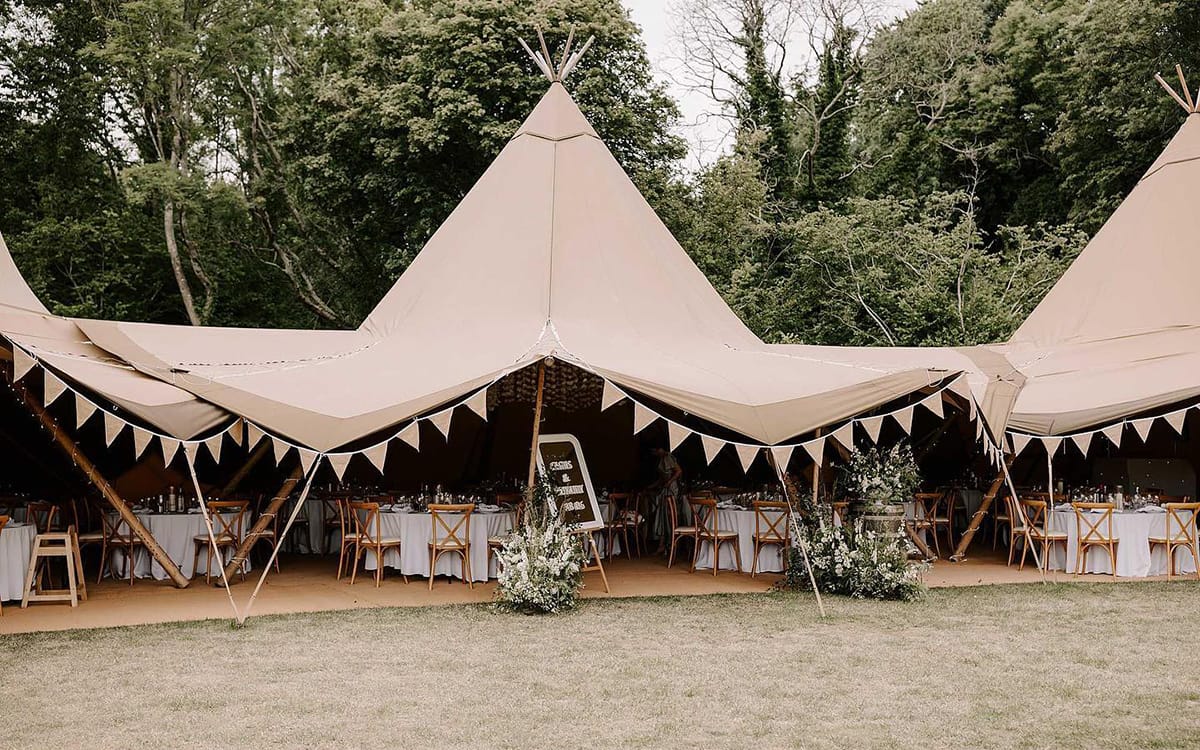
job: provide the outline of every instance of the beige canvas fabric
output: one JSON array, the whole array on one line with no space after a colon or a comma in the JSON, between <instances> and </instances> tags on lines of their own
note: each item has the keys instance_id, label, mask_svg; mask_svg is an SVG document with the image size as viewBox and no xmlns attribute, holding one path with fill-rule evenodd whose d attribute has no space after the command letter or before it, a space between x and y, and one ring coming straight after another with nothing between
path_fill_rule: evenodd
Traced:
<instances>
[{"instance_id":1,"label":"beige canvas fabric","mask_svg":"<svg viewBox=\"0 0 1200 750\"><path fill-rule=\"evenodd\" d=\"M971 357L951 354L932 364L917 356L868 358L856 351L767 347L745 327L669 233L586 121L561 84L555 83L507 146L358 330L341 332L208 329L78 320L90 340L144 371L242 415L291 440L317 450L335 449L392 427L545 356L555 356L758 441L773 444L864 412L974 366Z\"/></svg>"}]
</instances>

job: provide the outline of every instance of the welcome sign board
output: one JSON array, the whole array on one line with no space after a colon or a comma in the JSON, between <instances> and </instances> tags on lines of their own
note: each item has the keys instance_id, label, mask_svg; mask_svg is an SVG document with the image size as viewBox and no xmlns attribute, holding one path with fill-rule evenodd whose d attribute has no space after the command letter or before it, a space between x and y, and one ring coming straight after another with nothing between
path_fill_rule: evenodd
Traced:
<instances>
[{"instance_id":1,"label":"welcome sign board","mask_svg":"<svg viewBox=\"0 0 1200 750\"><path fill-rule=\"evenodd\" d=\"M581 530L596 530L604 527L604 522L579 442L572 434L549 434L539 436L537 462L540 471L552 488L553 504L552 510L560 515L568 526Z\"/></svg>"}]
</instances>

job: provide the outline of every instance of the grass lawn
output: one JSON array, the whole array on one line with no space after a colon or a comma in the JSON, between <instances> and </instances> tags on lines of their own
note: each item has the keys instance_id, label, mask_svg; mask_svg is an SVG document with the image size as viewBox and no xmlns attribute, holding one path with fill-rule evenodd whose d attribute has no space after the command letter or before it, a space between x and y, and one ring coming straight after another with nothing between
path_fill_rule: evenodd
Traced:
<instances>
[{"instance_id":1,"label":"grass lawn","mask_svg":"<svg viewBox=\"0 0 1200 750\"><path fill-rule=\"evenodd\" d=\"M5 747L609 747L1200 747L1200 585L1192 583L1027 585L935 590L920 604L828 600L832 616L820 622L808 595L750 595L590 601L574 613L557 617L498 616L483 606L387 609L258 618L242 631L214 622L11 636L0 639L0 702L7 718L0 742Z\"/></svg>"}]
</instances>

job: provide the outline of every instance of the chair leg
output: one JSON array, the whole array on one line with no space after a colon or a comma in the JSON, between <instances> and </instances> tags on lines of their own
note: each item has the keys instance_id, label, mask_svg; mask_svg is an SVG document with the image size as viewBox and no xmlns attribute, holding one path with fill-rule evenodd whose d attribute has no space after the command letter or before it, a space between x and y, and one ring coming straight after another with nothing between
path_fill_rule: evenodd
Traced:
<instances>
[{"instance_id":1,"label":"chair leg","mask_svg":"<svg viewBox=\"0 0 1200 750\"><path fill-rule=\"evenodd\" d=\"M430 553L429 578L428 585L428 590L432 591L434 579L436 559L436 548L431 548Z\"/></svg>"},{"instance_id":2,"label":"chair leg","mask_svg":"<svg viewBox=\"0 0 1200 750\"><path fill-rule=\"evenodd\" d=\"M470 558L470 550L469 547L462 553L463 557L466 581L469 588L473 590L473 576Z\"/></svg>"},{"instance_id":3,"label":"chair leg","mask_svg":"<svg viewBox=\"0 0 1200 750\"><path fill-rule=\"evenodd\" d=\"M359 557L360 557L358 545L356 543L355 547L351 575L350 585L354 585L356 579L356 575L359 564Z\"/></svg>"},{"instance_id":4,"label":"chair leg","mask_svg":"<svg viewBox=\"0 0 1200 750\"><path fill-rule=\"evenodd\" d=\"M383 576L384 568L383 548L380 546L374 551L376 552L377 566L375 573L375 583L376 589L380 587Z\"/></svg>"},{"instance_id":5,"label":"chair leg","mask_svg":"<svg viewBox=\"0 0 1200 750\"><path fill-rule=\"evenodd\" d=\"M1117 578L1116 551L1116 545L1111 542L1108 544L1112 576L1114 580Z\"/></svg>"},{"instance_id":6,"label":"chair leg","mask_svg":"<svg viewBox=\"0 0 1200 750\"><path fill-rule=\"evenodd\" d=\"M733 540L735 559L737 573L742 573L744 572L741 561L740 554L740 538L735 536Z\"/></svg>"},{"instance_id":7,"label":"chair leg","mask_svg":"<svg viewBox=\"0 0 1200 750\"><path fill-rule=\"evenodd\" d=\"M757 574L757 570L758 558L760 550L760 543L758 539L755 539L753 543L753 555L751 577L755 578Z\"/></svg>"},{"instance_id":8,"label":"chair leg","mask_svg":"<svg viewBox=\"0 0 1200 750\"><path fill-rule=\"evenodd\" d=\"M679 537L672 532L672 536L668 561L668 568L672 567L672 566L676 551L676 545Z\"/></svg>"}]
</instances>

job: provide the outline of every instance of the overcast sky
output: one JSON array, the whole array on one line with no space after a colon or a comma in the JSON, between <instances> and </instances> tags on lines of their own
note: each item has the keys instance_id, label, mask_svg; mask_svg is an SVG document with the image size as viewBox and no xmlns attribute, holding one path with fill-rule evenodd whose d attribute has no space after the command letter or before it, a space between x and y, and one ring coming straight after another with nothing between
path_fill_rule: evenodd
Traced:
<instances>
[{"instance_id":1,"label":"overcast sky","mask_svg":"<svg viewBox=\"0 0 1200 750\"><path fill-rule=\"evenodd\" d=\"M684 125L682 134L688 141L691 151L689 162L692 167L709 161L722 151L727 139L727 124L723 119L710 116L715 108L710 99L703 94L690 90L676 81L677 60L678 54L672 30L670 6L678 0L623 0L635 22L641 26L648 53L658 78L666 83L670 92L681 105ZM884 0L893 16L916 6L918 0Z\"/></svg>"}]
</instances>

